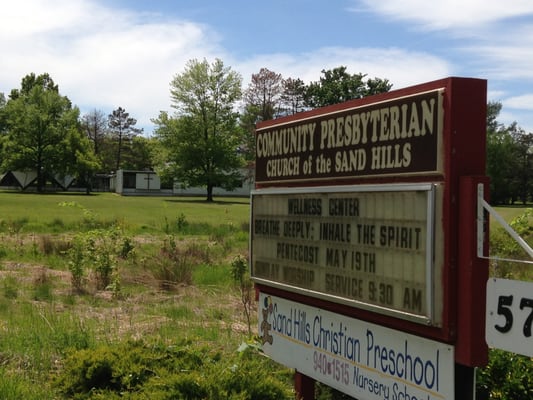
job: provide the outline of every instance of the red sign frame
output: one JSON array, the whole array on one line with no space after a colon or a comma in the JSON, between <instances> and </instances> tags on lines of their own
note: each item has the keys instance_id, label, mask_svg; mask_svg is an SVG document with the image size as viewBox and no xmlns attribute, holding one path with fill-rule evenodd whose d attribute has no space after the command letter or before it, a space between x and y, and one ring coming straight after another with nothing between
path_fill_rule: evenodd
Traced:
<instances>
[{"instance_id":1,"label":"red sign frame","mask_svg":"<svg viewBox=\"0 0 533 400\"><path fill-rule=\"evenodd\" d=\"M324 119L334 119L351 113L352 123L360 113L383 113L386 108L401 107L402 99L421 98L438 93L440 105L443 109L442 124L437 144L431 150L435 149L436 167L427 167L427 163L419 168L395 171L385 169L379 173L333 173L321 177L310 174L308 178L292 175L270 179L265 173L266 164L259 158L256 165L257 182L255 188L319 187L325 185L340 185L412 183L434 183L443 185L442 208L443 244L444 254L441 280L443 285L442 326L427 326L358 308L296 293L260 283L255 284L259 291L314 306L345 315L454 345L456 349L456 363L468 366L482 366L486 364L488 355L487 346L484 339L485 294L488 275L488 261L476 257L476 225L477 183L488 185L485 169L487 82L480 79L451 77L378 95L334 105L273 120L261 122L257 126L257 135L277 129L295 127L304 123L328 124ZM293 157L304 157L312 155L309 143L305 147L301 141L299 147L295 145ZM342 150L348 139L343 142L341 137L337 150ZM327 146L328 136L322 136L322 145ZM401 145L401 141L392 142L391 146ZM414 154L424 151L422 146Z\"/></svg>"}]
</instances>

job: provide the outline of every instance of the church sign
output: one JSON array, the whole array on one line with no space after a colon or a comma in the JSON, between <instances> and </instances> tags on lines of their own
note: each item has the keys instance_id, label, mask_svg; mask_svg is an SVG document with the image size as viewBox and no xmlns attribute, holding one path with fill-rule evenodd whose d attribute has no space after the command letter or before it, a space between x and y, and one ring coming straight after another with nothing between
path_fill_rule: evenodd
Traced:
<instances>
[{"instance_id":1,"label":"church sign","mask_svg":"<svg viewBox=\"0 0 533 400\"><path fill-rule=\"evenodd\" d=\"M314 324L304 331L300 329L301 314L293 310L302 310L316 321L332 320L326 326L353 326L354 332L363 327L357 338L369 347L368 332L386 332L383 349L403 346L424 355L423 346L440 347L439 355L449 357L438 372L453 388L453 363L471 368L486 365L488 354L484 338L485 286L488 275L488 262L477 257L476 214L478 184L489 186L485 176L486 80L467 78L447 78L440 80L259 123L256 130L256 186L251 196L250 248L251 274L261 299L274 299L290 322L285 325L273 313L263 316L259 333L266 353L310 377L366 399L378 398L359 388L358 371L368 361L336 358L335 347L325 352L310 347ZM348 365L344 383L333 382L328 370L318 368L325 356L327 365ZM453 398L453 393L412 385L406 392L426 395L432 390L431 398ZM379 370L375 376L387 391L401 386L395 377L387 378ZM317 368L308 368L315 355ZM407 342L402 338L406 335L414 335Z\"/></svg>"},{"instance_id":2,"label":"church sign","mask_svg":"<svg viewBox=\"0 0 533 400\"><path fill-rule=\"evenodd\" d=\"M437 185L419 184L415 185L361 185L342 187L323 187L311 189L268 189L254 193L252 199L253 210L252 273L256 281L307 294L407 319L429 323L434 322L434 259L443 257L441 252L436 253L433 239L435 235L435 197L442 192Z\"/></svg>"},{"instance_id":3,"label":"church sign","mask_svg":"<svg viewBox=\"0 0 533 400\"><path fill-rule=\"evenodd\" d=\"M257 129L256 142L256 183L315 181L334 178L339 179L370 176L391 176L399 174L415 175L433 173L438 173L442 167L442 158L439 149L443 114L441 90L434 90L429 92L383 102L355 107L302 119L289 123L280 123Z\"/></svg>"}]
</instances>

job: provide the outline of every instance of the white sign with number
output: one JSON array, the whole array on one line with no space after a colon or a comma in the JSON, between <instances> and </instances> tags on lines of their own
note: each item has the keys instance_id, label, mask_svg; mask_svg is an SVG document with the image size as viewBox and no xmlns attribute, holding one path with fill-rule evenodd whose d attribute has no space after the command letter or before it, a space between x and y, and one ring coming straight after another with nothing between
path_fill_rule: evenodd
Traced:
<instances>
[{"instance_id":1,"label":"white sign with number","mask_svg":"<svg viewBox=\"0 0 533 400\"><path fill-rule=\"evenodd\" d=\"M533 311L533 282L529 282L490 278L487 284L487 297L486 338L487 344L491 347L513 352L515 353L533 357L533 338L532 333Z\"/></svg>"}]
</instances>

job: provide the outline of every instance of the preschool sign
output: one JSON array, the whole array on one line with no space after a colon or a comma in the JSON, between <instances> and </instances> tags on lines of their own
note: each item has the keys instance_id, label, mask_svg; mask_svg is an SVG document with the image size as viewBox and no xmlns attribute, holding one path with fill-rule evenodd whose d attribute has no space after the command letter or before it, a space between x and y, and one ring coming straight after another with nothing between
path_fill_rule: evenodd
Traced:
<instances>
[{"instance_id":1,"label":"preschool sign","mask_svg":"<svg viewBox=\"0 0 533 400\"><path fill-rule=\"evenodd\" d=\"M454 399L454 350L452 346L408 334L400 334L396 331L377 325L343 316L317 308L261 293L259 300L259 334L265 353L275 360L304 374L361 400L416 400Z\"/></svg>"},{"instance_id":2,"label":"preschool sign","mask_svg":"<svg viewBox=\"0 0 533 400\"><path fill-rule=\"evenodd\" d=\"M442 90L438 89L388 101L380 102L319 115L280 125L272 124L257 129L256 140L256 183L291 182L301 182L320 179L337 178L347 178L392 175L414 175L439 173L442 168L442 158L439 151L443 117Z\"/></svg>"}]
</instances>

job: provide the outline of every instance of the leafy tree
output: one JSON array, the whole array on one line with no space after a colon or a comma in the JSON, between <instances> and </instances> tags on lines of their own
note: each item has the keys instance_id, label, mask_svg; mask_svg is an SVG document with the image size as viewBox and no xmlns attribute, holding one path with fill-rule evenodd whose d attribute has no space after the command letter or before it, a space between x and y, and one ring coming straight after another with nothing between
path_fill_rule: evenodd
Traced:
<instances>
[{"instance_id":1,"label":"leafy tree","mask_svg":"<svg viewBox=\"0 0 533 400\"><path fill-rule=\"evenodd\" d=\"M95 109L90 112L82 117L81 122L82 129L93 145L94 154L98 156L101 150L105 136L107 133L107 129L108 121L106 115L100 110Z\"/></svg>"},{"instance_id":2,"label":"leafy tree","mask_svg":"<svg viewBox=\"0 0 533 400\"><path fill-rule=\"evenodd\" d=\"M495 101L489 101L487 105L487 133L489 134L499 131L503 126L497 120L498 117L502 109L502 103Z\"/></svg>"},{"instance_id":3,"label":"leafy tree","mask_svg":"<svg viewBox=\"0 0 533 400\"><path fill-rule=\"evenodd\" d=\"M516 122L506 127L498 122L497 118L502 108L502 104L498 102L489 102L487 106L487 174L490 178L491 192L491 203L496 204L514 203L517 199L525 203L533 192L533 177L531 169L533 142L533 137L518 126Z\"/></svg>"},{"instance_id":4,"label":"leafy tree","mask_svg":"<svg viewBox=\"0 0 533 400\"><path fill-rule=\"evenodd\" d=\"M253 161L255 158L255 147L256 125L259 120L260 110L258 106L248 104L244 106L244 109L239 118L239 127L242 132L242 141L238 148L241 155L248 161Z\"/></svg>"},{"instance_id":5,"label":"leafy tree","mask_svg":"<svg viewBox=\"0 0 533 400\"><path fill-rule=\"evenodd\" d=\"M139 136L135 136L125 144L122 157L122 168L130 170L149 170L153 168L152 149L154 145L154 139L150 139L140 135Z\"/></svg>"},{"instance_id":6,"label":"leafy tree","mask_svg":"<svg viewBox=\"0 0 533 400\"><path fill-rule=\"evenodd\" d=\"M305 100L306 86L302 80L298 78L297 79L290 78L283 80L283 92L281 96L281 107L285 115L292 115L305 110Z\"/></svg>"},{"instance_id":7,"label":"leafy tree","mask_svg":"<svg viewBox=\"0 0 533 400\"><path fill-rule=\"evenodd\" d=\"M52 92L59 93L58 85L55 84L53 80L48 73L40 74L42 75L36 76L33 72L23 78L21 82L21 89L13 89L10 94L10 99L15 100L22 96L26 96L37 87L39 87L46 92L50 91Z\"/></svg>"},{"instance_id":8,"label":"leafy tree","mask_svg":"<svg viewBox=\"0 0 533 400\"><path fill-rule=\"evenodd\" d=\"M161 111L159 117L151 120L157 126L154 132L156 140L156 144L153 148L152 158L158 175L161 177L161 182L173 183L176 173L175 149L180 148L179 119L172 117L165 111Z\"/></svg>"},{"instance_id":9,"label":"leafy tree","mask_svg":"<svg viewBox=\"0 0 533 400\"><path fill-rule=\"evenodd\" d=\"M176 110L176 117L170 117L165 111L153 122L157 125L155 133L165 150L167 167L172 169L175 177L184 185L206 187L207 201L213 201L213 187L235 188L240 179L239 167L243 164L237 150L241 140L237 122L237 114L234 110L235 104L241 97L241 76L224 65L220 58L211 63L204 61L190 60L187 64L184 72L175 76L171 83L171 95L172 105Z\"/></svg>"},{"instance_id":10,"label":"leafy tree","mask_svg":"<svg viewBox=\"0 0 533 400\"><path fill-rule=\"evenodd\" d=\"M4 110L6 105L6 99L4 93L0 92L0 134L5 130L6 126L6 122L5 118L6 118Z\"/></svg>"},{"instance_id":11,"label":"leafy tree","mask_svg":"<svg viewBox=\"0 0 533 400\"><path fill-rule=\"evenodd\" d=\"M372 95L389 91L392 86L387 79L376 78L365 81L366 74L349 74L345 66L341 66L330 70L322 70L323 75L318 82L313 82L308 85L305 95L306 106L316 108L343 102L348 100L361 98Z\"/></svg>"},{"instance_id":12,"label":"leafy tree","mask_svg":"<svg viewBox=\"0 0 533 400\"><path fill-rule=\"evenodd\" d=\"M513 200L519 200L525 205L533 191L533 176L531 168L531 159L533 155L533 135L527 133L514 122L507 128L507 129L514 141L513 162L514 170L513 168L512 178Z\"/></svg>"},{"instance_id":13,"label":"leafy tree","mask_svg":"<svg viewBox=\"0 0 533 400\"><path fill-rule=\"evenodd\" d=\"M119 107L108 116L108 125L112 136L117 142L115 171L121 169L121 159L124 143L129 141L136 135L142 132L142 129L135 128L137 121L135 118L130 117L128 112L127 112L121 107Z\"/></svg>"},{"instance_id":14,"label":"leafy tree","mask_svg":"<svg viewBox=\"0 0 533 400\"><path fill-rule=\"evenodd\" d=\"M80 186L86 188L86 194L90 193L92 189L92 178L99 168L100 164L94 153L90 143L84 135L77 131L65 137L61 149L63 152L61 156L64 168L57 168L64 175L71 175L76 177Z\"/></svg>"},{"instance_id":15,"label":"leafy tree","mask_svg":"<svg viewBox=\"0 0 533 400\"><path fill-rule=\"evenodd\" d=\"M253 107L259 112L258 116L260 120L269 120L274 118L279 112L281 101L281 96L283 92L283 82L282 75L274 72L266 68L261 68L258 74L252 74L251 82L244 94L244 99L246 104Z\"/></svg>"},{"instance_id":16,"label":"leafy tree","mask_svg":"<svg viewBox=\"0 0 533 400\"><path fill-rule=\"evenodd\" d=\"M2 165L3 153L4 153L3 149L4 135L7 128L7 123L5 109L6 101L5 96L1 91L0 94L0 166Z\"/></svg>"},{"instance_id":17,"label":"leafy tree","mask_svg":"<svg viewBox=\"0 0 533 400\"><path fill-rule=\"evenodd\" d=\"M487 174L490 178L491 194L491 203L496 204L508 203L511 199L512 195L512 171L511 167L514 163L514 149L515 145L512 136L504 128L490 133L487 135Z\"/></svg>"},{"instance_id":18,"label":"leafy tree","mask_svg":"<svg viewBox=\"0 0 533 400\"><path fill-rule=\"evenodd\" d=\"M77 107L73 107L69 99L65 96L61 96L57 86L48 74L36 76L32 73L22 79L21 89L12 90L8 101L4 108L6 120L6 132L3 137L2 150L3 154L2 165L3 170L34 170L37 174L37 191L43 191L48 177L72 175L81 178L97 166L87 139L80 132L78 121L79 111Z\"/></svg>"},{"instance_id":19,"label":"leafy tree","mask_svg":"<svg viewBox=\"0 0 533 400\"><path fill-rule=\"evenodd\" d=\"M244 110L240 118L240 125L243 131L244 141L239 148L246 160L253 160L255 156L255 126L258 121L263 121L273 119L283 114L282 105L282 97L284 90L284 81L281 74L277 73L266 68L261 68L258 73L252 74L251 81L244 93Z\"/></svg>"}]
</instances>

